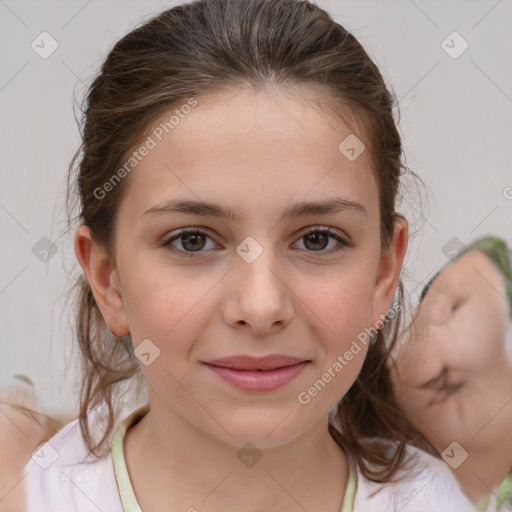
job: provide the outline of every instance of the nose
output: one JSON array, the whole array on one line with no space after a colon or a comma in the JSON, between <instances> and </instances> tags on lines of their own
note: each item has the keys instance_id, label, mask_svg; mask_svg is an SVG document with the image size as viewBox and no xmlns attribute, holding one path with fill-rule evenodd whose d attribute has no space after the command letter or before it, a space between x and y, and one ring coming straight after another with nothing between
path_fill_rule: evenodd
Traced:
<instances>
[{"instance_id":1,"label":"nose","mask_svg":"<svg viewBox=\"0 0 512 512\"><path fill-rule=\"evenodd\" d=\"M294 295L293 284L290 274L277 264L276 260L267 249L255 261L249 263L240 258L235 264L229 275L223 314L226 322L233 327L240 326L245 326L255 335L267 335L283 328L290 323L294 314L293 299Z\"/></svg>"}]
</instances>

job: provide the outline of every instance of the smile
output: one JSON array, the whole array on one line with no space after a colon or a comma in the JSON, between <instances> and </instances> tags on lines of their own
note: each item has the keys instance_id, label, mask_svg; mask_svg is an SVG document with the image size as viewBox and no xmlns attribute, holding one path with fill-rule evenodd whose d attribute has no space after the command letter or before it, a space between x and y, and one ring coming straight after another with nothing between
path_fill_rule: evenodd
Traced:
<instances>
[{"instance_id":1,"label":"smile","mask_svg":"<svg viewBox=\"0 0 512 512\"><path fill-rule=\"evenodd\" d=\"M302 361L295 364L267 370L255 369L237 369L214 365L209 363L202 363L213 372L227 382L236 388L248 391L253 391L266 392L278 389L295 379L304 369L309 363L309 361Z\"/></svg>"}]
</instances>

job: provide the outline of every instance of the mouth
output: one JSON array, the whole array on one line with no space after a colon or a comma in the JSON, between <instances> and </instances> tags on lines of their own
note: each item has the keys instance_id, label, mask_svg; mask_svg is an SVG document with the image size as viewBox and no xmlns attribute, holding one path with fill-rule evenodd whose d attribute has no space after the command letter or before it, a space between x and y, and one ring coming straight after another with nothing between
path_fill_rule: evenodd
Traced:
<instances>
[{"instance_id":1,"label":"mouth","mask_svg":"<svg viewBox=\"0 0 512 512\"><path fill-rule=\"evenodd\" d=\"M204 364L206 364L224 368L229 368L235 370L255 370L268 371L290 366L309 361L305 359L284 355L274 354L269 356L257 357L244 355L228 357L209 361Z\"/></svg>"},{"instance_id":2,"label":"mouth","mask_svg":"<svg viewBox=\"0 0 512 512\"><path fill-rule=\"evenodd\" d=\"M248 356L238 356L219 359L203 363L208 368L215 374L234 387L247 391L272 391L281 388L299 376L299 375L311 361L305 359L288 356L276 355L272 355L261 358Z\"/></svg>"}]
</instances>

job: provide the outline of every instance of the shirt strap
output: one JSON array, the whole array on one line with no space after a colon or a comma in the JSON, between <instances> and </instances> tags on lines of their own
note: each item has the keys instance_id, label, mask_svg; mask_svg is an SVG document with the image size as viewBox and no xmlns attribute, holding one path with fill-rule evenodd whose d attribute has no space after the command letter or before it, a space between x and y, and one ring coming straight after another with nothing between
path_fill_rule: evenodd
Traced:
<instances>
[{"instance_id":1,"label":"shirt strap","mask_svg":"<svg viewBox=\"0 0 512 512\"><path fill-rule=\"evenodd\" d=\"M146 414L149 409L147 403L145 405L131 413L120 425L113 439L112 446L112 457L117 484L122 506L124 512L143 512L137 501L131 482L127 468L124 453L124 439L127 428Z\"/></svg>"},{"instance_id":2,"label":"shirt strap","mask_svg":"<svg viewBox=\"0 0 512 512\"><path fill-rule=\"evenodd\" d=\"M353 508L354 504L357 485L357 475L356 471L354 458L350 455L347 455L349 468L349 475L347 483L343 502L342 507L340 512L353 512Z\"/></svg>"}]
</instances>

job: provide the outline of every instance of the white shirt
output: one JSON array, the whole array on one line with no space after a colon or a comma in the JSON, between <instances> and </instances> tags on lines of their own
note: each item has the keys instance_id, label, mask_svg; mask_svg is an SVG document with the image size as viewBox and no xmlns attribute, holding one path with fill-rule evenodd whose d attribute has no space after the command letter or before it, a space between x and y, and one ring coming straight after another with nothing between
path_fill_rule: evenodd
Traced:
<instances>
[{"instance_id":1,"label":"white shirt","mask_svg":"<svg viewBox=\"0 0 512 512\"><path fill-rule=\"evenodd\" d=\"M123 447L124 431L146 410L142 407L133 411L120 422L114 423L116 433L109 440L110 451L100 458L86 457L87 451L79 429L78 418L69 423L33 454L32 458L26 467L27 512L141 512L131 485L124 458ZM475 508L463 495L455 478L445 463L414 447L408 447L408 453L416 453L415 475L402 482L378 484L365 478L353 458L349 457L350 476L347 483L344 503L341 512L475 512ZM370 495L380 487L379 493Z\"/></svg>"}]
</instances>

